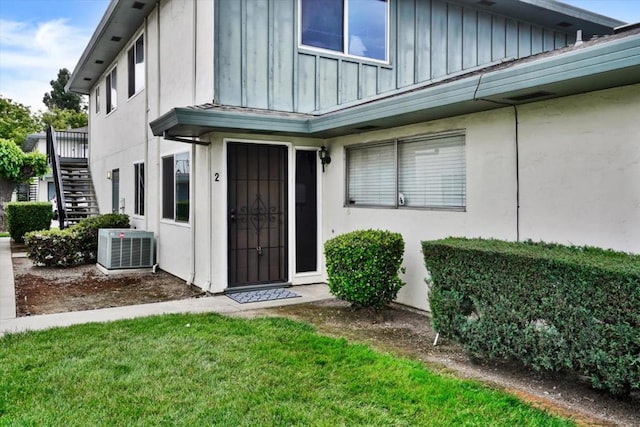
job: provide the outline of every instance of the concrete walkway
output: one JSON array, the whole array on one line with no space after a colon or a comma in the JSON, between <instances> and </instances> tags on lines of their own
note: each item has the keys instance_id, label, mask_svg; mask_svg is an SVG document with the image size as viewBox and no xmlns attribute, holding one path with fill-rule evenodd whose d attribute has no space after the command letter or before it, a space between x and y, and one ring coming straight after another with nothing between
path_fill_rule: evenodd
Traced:
<instances>
[{"instance_id":1,"label":"concrete walkway","mask_svg":"<svg viewBox=\"0 0 640 427\"><path fill-rule=\"evenodd\" d=\"M200 313L204 312L233 313L255 309L297 304L323 300L332 298L326 285L322 284L296 286L289 289L302 297L254 303L240 304L224 295L158 303L109 308L77 312L72 312L16 318L15 299L15 291L9 238L0 238L0 336L6 333L45 329L53 327L60 327L91 322L102 322L171 313Z\"/></svg>"}]
</instances>

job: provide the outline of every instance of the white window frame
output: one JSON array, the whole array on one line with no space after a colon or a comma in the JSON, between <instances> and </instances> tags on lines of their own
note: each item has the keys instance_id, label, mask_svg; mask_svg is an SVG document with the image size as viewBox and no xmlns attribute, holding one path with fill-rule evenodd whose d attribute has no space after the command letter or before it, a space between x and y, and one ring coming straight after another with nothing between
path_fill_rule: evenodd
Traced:
<instances>
[{"instance_id":1,"label":"white window frame","mask_svg":"<svg viewBox=\"0 0 640 427\"><path fill-rule=\"evenodd\" d=\"M191 195L192 183L193 181L190 176L191 174L191 155L190 151L182 151L174 153L168 154L161 157L161 190L163 199L161 205L161 218L165 221L172 221L178 224L189 224L191 215L193 208L192 204L193 200ZM178 202L178 184L176 178L177 168L176 157L181 156L186 154L189 168L189 187L187 195L188 197L188 205L189 211L187 220L177 220ZM171 173L172 181L173 203L172 216L166 216L165 213L165 172L166 174L165 161L168 157L172 159L172 169Z\"/></svg>"},{"instance_id":2,"label":"white window frame","mask_svg":"<svg viewBox=\"0 0 640 427\"><path fill-rule=\"evenodd\" d=\"M145 51L145 42L144 33L139 33L127 50L127 91L129 99L134 97L144 89L146 84L145 77L146 58ZM138 69L136 60L137 60L138 49L137 44L139 40L142 40L142 60L140 69ZM130 52L133 52L133 69L130 59ZM132 78L133 80L133 93L131 90ZM138 82L140 86L138 88Z\"/></svg>"},{"instance_id":3,"label":"white window frame","mask_svg":"<svg viewBox=\"0 0 640 427\"><path fill-rule=\"evenodd\" d=\"M108 116L110 114L117 109L118 100L117 99L117 85L118 81L117 76L117 64L110 69L105 78L106 100L106 112Z\"/></svg>"},{"instance_id":4,"label":"white window frame","mask_svg":"<svg viewBox=\"0 0 640 427\"><path fill-rule=\"evenodd\" d=\"M95 89L94 103L95 105L95 113L98 114L100 113L100 85L98 84Z\"/></svg>"},{"instance_id":5,"label":"white window frame","mask_svg":"<svg viewBox=\"0 0 640 427\"><path fill-rule=\"evenodd\" d=\"M146 189L146 167L144 161L140 161L134 163L134 215L143 217L145 215L146 207L145 199ZM139 169L142 165L143 170L141 175Z\"/></svg>"},{"instance_id":6,"label":"white window frame","mask_svg":"<svg viewBox=\"0 0 640 427\"><path fill-rule=\"evenodd\" d=\"M385 59L381 60L364 56L353 55L348 53L349 33L348 13L349 9L348 4L350 0L343 0L343 47L342 52L334 50L321 48L313 46L306 45L302 43L302 0L298 0L298 15L297 19L298 31L298 48L311 51L320 52L326 54L356 59L360 61L369 61L379 64L390 65L390 49L391 27L390 4L392 0L386 0L386 7Z\"/></svg>"},{"instance_id":7,"label":"white window frame","mask_svg":"<svg viewBox=\"0 0 640 427\"><path fill-rule=\"evenodd\" d=\"M412 137L393 139L361 144L356 144L345 147L345 192L344 207L351 207L402 209L410 209L456 211L466 211L467 202L466 137L465 132L460 130L440 133L420 135ZM399 152L399 145L417 143L429 145L431 143L435 146L445 143L447 139L452 139L461 138L462 155L460 159L462 171L462 191L453 195L443 193L442 200L453 197L460 199L460 203L448 205L444 204L405 204L405 197L400 186L402 170L400 170L402 163ZM382 202L378 203L358 203L353 194L350 194L351 165L350 154L357 150L374 149L378 147L393 149L393 175L391 185L394 189L393 202L389 197L385 198L389 203ZM450 175L439 175L443 179L449 179ZM434 148L434 154L438 154L438 148ZM385 192L388 197L389 189ZM373 170L375 175L378 171ZM372 181L371 185L376 185Z\"/></svg>"}]
</instances>

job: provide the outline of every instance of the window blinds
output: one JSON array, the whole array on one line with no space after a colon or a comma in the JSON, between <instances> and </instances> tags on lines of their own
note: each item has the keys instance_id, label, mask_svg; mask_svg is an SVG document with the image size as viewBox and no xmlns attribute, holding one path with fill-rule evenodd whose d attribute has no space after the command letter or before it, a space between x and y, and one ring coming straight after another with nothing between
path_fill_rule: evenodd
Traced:
<instances>
[{"instance_id":1,"label":"window blinds","mask_svg":"<svg viewBox=\"0 0 640 427\"><path fill-rule=\"evenodd\" d=\"M362 205L395 206L396 187L395 182L395 148L393 142L369 146L365 146L349 149L347 153L348 159L348 197L347 204L352 205Z\"/></svg>"},{"instance_id":2,"label":"window blinds","mask_svg":"<svg viewBox=\"0 0 640 427\"><path fill-rule=\"evenodd\" d=\"M403 196L404 206L417 207L464 207L466 202L466 167L464 147L464 135L454 135L445 137L404 140L398 141L398 190Z\"/></svg>"},{"instance_id":3,"label":"window blinds","mask_svg":"<svg viewBox=\"0 0 640 427\"><path fill-rule=\"evenodd\" d=\"M442 208L464 208L466 204L466 178L465 135L460 133L424 136L370 145L351 147L347 149L347 172L348 176L347 205L376 206Z\"/></svg>"}]
</instances>

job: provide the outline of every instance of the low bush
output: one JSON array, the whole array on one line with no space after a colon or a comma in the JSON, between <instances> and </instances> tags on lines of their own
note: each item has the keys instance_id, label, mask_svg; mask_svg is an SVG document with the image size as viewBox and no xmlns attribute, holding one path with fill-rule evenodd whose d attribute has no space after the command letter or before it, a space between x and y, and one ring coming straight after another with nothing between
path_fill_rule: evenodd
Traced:
<instances>
[{"instance_id":1,"label":"low bush","mask_svg":"<svg viewBox=\"0 0 640 427\"><path fill-rule=\"evenodd\" d=\"M379 309L395 299L400 288L404 285L399 276L399 272L405 272L400 266L402 262L404 250L404 242L400 234L387 231L375 230L360 230L336 236L325 243L325 253L330 293L338 298L359 306Z\"/></svg>"},{"instance_id":2,"label":"low bush","mask_svg":"<svg viewBox=\"0 0 640 427\"><path fill-rule=\"evenodd\" d=\"M6 214L8 231L13 240L20 243L24 242L24 236L27 232L42 230L49 230L53 215L52 204L48 202L12 202L6 204Z\"/></svg>"},{"instance_id":3,"label":"low bush","mask_svg":"<svg viewBox=\"0 0 640 427\"><path fill-rule=\"evenodd\" d=\"M517 360L535 370L556 371L566 369L580 372L588 377L593 387L619 395L640 389L640 256L588 247L571 247L541 243L511 243L492 240L448 238L443 240L422 242L425 264L431 275L430 303L434 328L442 334L462 343L472 356L482 359L508 358Z\"/></svg>"},{"instance_id":4,"label":"low bush","mask_svg":"<svg viewBox=\"0 0 640 427\"><path fill-rule=\"evenodd\" d=\"M34 263L49 266L65 267L96 262L98 242L98 229L103 228L129 228L129 216L124 214L107 214L88 218L64 230L53 230L29 233L24 237L28 252L28 256Z\"/></svg>"}]
</instances>

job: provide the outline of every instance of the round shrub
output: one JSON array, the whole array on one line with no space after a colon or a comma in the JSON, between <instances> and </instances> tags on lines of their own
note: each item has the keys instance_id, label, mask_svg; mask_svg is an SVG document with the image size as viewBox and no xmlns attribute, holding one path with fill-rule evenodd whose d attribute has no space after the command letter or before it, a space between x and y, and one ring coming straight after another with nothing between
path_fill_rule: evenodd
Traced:
<instances>
[{"instance_id":1,"label":"round shrub","mask_svg":"<svg viewBox=\"0 0 640 427\"><path fill-rule=\"evenodd\" d=\"M404 273L404 268L400 267L403 258L404 248L404 242L400 234L381 230L359 230L337 236L327 241L324 245L330 293L338 298L351 303L356 306L379 309L395 299L400 288L404 285L399 276L400 272Z\"/></svg>"}]
</instances>

